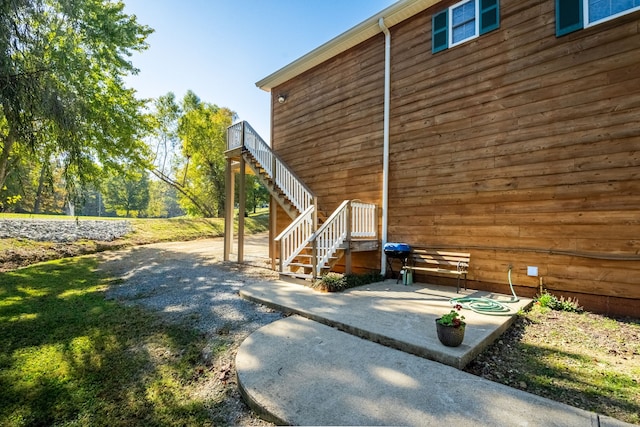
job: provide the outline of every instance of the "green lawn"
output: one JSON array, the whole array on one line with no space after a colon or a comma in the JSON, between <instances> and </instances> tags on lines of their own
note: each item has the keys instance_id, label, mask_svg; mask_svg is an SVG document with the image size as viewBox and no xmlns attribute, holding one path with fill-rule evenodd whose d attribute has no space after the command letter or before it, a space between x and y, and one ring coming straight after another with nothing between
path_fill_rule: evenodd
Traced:
<instances>
[{"instance_id":1,"label":"green lawn","mask_svg":"<svg viewBox=\"0 0 640 427\"><path fill-rule=\"evenodd\" d=\"M96 260L89 256L44 263L0 275L0 343L0 426L55 425L209 425L217 423L211 411L216 402L205 402L193 394L193 382L205 380L204 376L213 374L203 366L201 355L205 340L191 328L165 324L155 315L141 309L128 307L104 299L105 283L95 272ZM226 351L227 343L221 338L217 351Z\"/></svg>"},{"instance_id":2,"label":"green lawn","mask_svg":"<svg viewBox=\"0 0 640 427\"><path fill-rule=\"evenodd\" d=\"M139 308L128 307L106 299L107 278L100 277L96 271L97 262L93 256L53 260L0 274L0 426L60 425L149 426L219 425L225 423L224 395L204 398L200 391L215 373L211 368L212 360L230 349L229 337L219 336L214 343L204 341L204 336L190 327L163 323L157 315ZM133 232L113 243L113 248L163 241L193 239L223 235L223 219L132 219ZM28 253L50 251L50 259L66 255L53 243L26 241L22 239L0 239L0 253ZM247 233L267 230L268 217L263 214L248 218ZM86 253L104 249L94 242L85 241L72 244L84 247ZM202 355L206 344L207 361Z\"/></svg>"}]
</instances>

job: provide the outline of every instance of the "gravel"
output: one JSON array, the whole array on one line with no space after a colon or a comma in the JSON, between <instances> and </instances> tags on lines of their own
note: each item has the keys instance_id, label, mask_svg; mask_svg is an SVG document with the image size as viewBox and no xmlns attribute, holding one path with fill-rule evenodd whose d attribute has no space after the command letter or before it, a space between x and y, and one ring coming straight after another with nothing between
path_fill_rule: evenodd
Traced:
<instances>
[{"instance_id":1,"label":"gravel","mask_svg":"<svg viewBox=\"0 0 640 427\"><path fill-rule=\"evenodd\" d=\"M99 269L112 279L106 297L130 305L139 305L160 313L167 321L185 323L200 331L206 336L210 346L204 350L203 357L217 374L213 381L198 385L199 393L205 400L213 401L224 395L224 411L228 425L272 425L255 416L243 402L235 381L235 356L242 341L257 329L283 317L281 313L245 300L238 295L244 283L277 279L277 273L267 268L269 259L255 254L269 246L260 247L269 238L266 234L260 238L253 237L245 248L247 264L222 261L223 239L211 239L186 242L176 242L147 245L125 250L106 252L99 254L100 265ZM229 349L221 356L212 358L213 348L222 336L229 342Z\"/></svg>"},{"instance_id":2,"label":"gravel","mask_svg":"<svg viewBox=\"0 0 640 427\"><path fill-rule=\"evenodd\" d=\"M193 327L205 333L231 333L244 336L282 316L277 312L242 299L239 295L239 289L249 281L277 279L273 271L254 265L243 265L229 262L225 264L220 258L223 253L217 253L210 245L218 246L218 239L190 242L168 243L141 246L130 250L102 254L101 269L116 277L118 285L109 287L107 297L131 304L138 304L162 313L167 319L179 321L189 320Z\"/></svg>"},{"instance_id":3,"label":"gravel","mask_svg":"<svg viewBox=\"0 0 640 427\"><path fill-rule=\"evenodd\" d=\"M71 242L82 239L101 241L112 241L132 231L131 222L124 220L40 220L31 219L27 220L13 219L2 219L0 222L0 238L20 238L38 241L67 242Z\"/></svg>"}]
</instances>

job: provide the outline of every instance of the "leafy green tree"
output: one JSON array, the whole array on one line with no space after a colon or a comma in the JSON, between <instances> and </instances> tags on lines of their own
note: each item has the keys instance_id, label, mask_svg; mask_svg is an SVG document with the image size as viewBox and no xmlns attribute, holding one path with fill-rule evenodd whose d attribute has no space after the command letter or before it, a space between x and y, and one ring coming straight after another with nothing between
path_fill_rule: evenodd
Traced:
<instances>
[{"instance_id":1,"label":"leafy green tree","mask_svg":"<svg viewBox=\"0 0 640 427\"><path fill-rule=\"evenodd\" d=\"M153 167L159 173L167 176L171 175L171 169L175 164L177 146L179 141L178 134L178 121L182 113L181 109L177 103L173 92L170 92L165 95L159 97L153 102L154 112L150 117L150 121L152 128L151 133L156 145L152 147L153 153Z\"/></svg>"},{"instance_id":2,"label":"leafy green tree","mask_svg":"<svg viewBox=\"0 0 640 427\"><path fill-rule=\"evenodd\" d=\"M178 194L176 188L160 180L150 180L150 198L147 212L149 217L162 218L170 218L184 215L184 212L178 203Z\"/></svg>"},{"instance_id":3,"label":"leafy green tree","mask_svg":"<svg viewBox=\"0 0 640 427\"><path fill-rule=\"evenodd\" d=\"M226 146L226 130L236 116L231 110L201 101L193 91L188 91L179 106L176 101L172 92L154 101L154 111L150 120L154 129L152 133L156 145L152 148L155 154L154 167L152 171L157 177L177 190L180 206L190 215L211 217L222 216L224 212L224 175L226 164L224 153Z\"/></svg>"},{"instance_id":4,"label":"leafy green tree","mask_svg":"<svg viewBox=\"0 0 640 427\"><path fill-rule=\"evenodd\" d=\"M63 213L64 205L68 197L63 176L63 171L59 159L53 159L46 153L37 153L37 155L27 156L17 156L12 163L13 172L5 182L5 186L0 192L0 200L13 200L11 205L0 203L0 207L5 211L41 213Z\"/></svg>"},{"instance_id":5,"label":"leafy green tree","mask_svg":"<svg viewBox=\"0 0 640 427\"><path fill-rule=\"evenodd\" d=\"M105 186L104 199L105 209L116 212L118 216L144 216L149 203L149 179L146 173L136 174L124 175L120 174L111 176L106 182Z\"/></svg>"},{"instance_id":6,"label":"leafy green tree","mask_svg":"<svg viewBox=\"0 0 640 427\"><path fill-rule=\"evenodd\" d=\"M184 185L201 200L205 202L207 208L206 212L198 212L207 216L216 216L220 217L224 216L226 158L224 154L226 147L226 128L232 124L235 114L230 110L216 105L203 102L192 91L188 91L182 102L183 114L179 120L178 135L182 143L182 153L185 160L180 166L179 174L183 176ZM198 207L191 204L191 200L182 200L182 205L189 213L196 213Z\"/></svg>"},{"instance_id":7,"label":"leafy green tree","mask_svg":"<svg viewBox=\"0 0 640 427\"><path fill-rule=\"evenodd\" d=\"M252 175L246 175L245 180L245 200L246 210L255 213L257 208L264 204L268 204L270 200L270 195L266 187L262 185L256 176ZM235 189L235 198L237 201L240 196L238 185ZM238 177L235 182L239 182Z\"/></svg>"},{"instance_id":8,"label":"leafy green tree","mask_svg":"<svg viewBox=\"0 0 640 427\"><path fill-rule=\"evenodd\" d=\"M138 72L128 59L132 52L147 49L146 38L152 31L149 27L138 24L135 17L123 13L124 5L121 1L99 0L1 0L0 5L0 188L4 188L8 178L14 171L19 156L37 157L37 153L47 152L62 162L66 185L72 189L72 185L100 177L100 168L119 169L124 165L145 165L147 157L146 146L141 139L148 127L141 112L144 102L136 99L134 91L125 87L123 77Z\"/></svg>"},{"instance_id":9,"label":"leafy green tree","mask_svg":"<svg viewBox=\"0 0 640 427\"><path fill-rule=\"evenodd\" d=\"M103 201L102 193L100 189L92 185L89 185L82 188L81 196L80 200L82 204L76 206L75 213L80 216L97 216L95 217L109 216L106 211Z\"/></svg>"}]
</instances>

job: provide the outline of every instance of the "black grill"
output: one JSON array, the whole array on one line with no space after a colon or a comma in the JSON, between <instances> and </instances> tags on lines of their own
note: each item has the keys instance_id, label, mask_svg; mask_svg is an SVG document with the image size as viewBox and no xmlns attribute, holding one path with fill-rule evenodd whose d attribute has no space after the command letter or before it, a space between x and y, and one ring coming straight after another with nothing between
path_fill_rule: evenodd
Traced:
<instances>
[{"instance_id":1,"label":"black grill","mask_svg":"<svg viewBox=\"0 0 640 427\"><path fill-rule=\"evenodd\" d=\"M402 265L400 270L397 275L397 283L399 282L401 274L400 271L404 270L407 264L411 251L411 249L409 245L405 243L386 243L383 248L383 250L387 258L387 264L391 273L391 276L393 279L394 273L392 262L393 259L397 259L400 260Z\"/></svg>"},{"instance_id":2,"label":"black grill","mask_svg":"<svg viewBox=\"0 0 640 427\"><path fill-rule=\"evenodd\" d=\"M405 243L386 243L383 249L386 256L390 258L401 259L406 259L410 255L411 249L409 245Z\"/></svg>"}]
</instances>

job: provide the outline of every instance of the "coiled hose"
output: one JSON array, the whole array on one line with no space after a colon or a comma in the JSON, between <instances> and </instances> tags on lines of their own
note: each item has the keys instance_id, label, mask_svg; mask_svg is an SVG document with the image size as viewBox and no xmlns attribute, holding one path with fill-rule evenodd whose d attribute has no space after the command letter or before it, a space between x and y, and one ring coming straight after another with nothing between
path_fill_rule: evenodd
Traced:
<instances>
[{"instance_id":1,"label":"coiled hose","mask_svg":"<svg viewBox=\"0 0 640 427\"><path fill-rule=\"evenodd\" d=\"M514 290L511 278L511 267L509 267L508 274L508 279L512 295L512 297L507 301L496 301L496 300L484 297L459 297L450 299L450 304L454 306L458 304L465 308L481 314L501 316L512 315L510 308L505 305L518 302L519 300Z\"/></svg>"}]
</instances>

